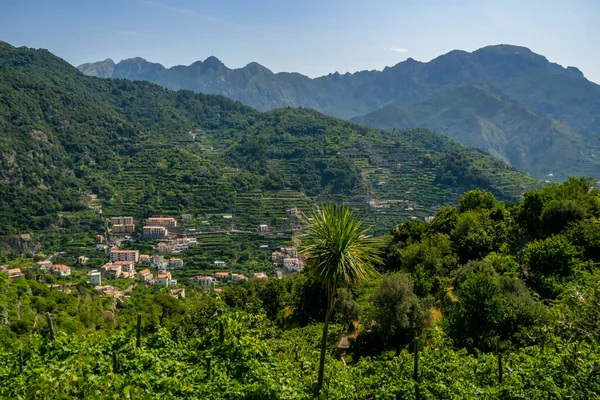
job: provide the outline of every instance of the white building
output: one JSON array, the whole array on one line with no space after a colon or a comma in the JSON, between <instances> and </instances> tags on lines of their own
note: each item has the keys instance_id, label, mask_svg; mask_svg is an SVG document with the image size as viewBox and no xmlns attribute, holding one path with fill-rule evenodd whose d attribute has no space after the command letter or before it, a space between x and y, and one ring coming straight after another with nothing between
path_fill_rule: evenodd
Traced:
<instances>
[{"instance_id":1,"label":"white building","mask_svg":"<svg viewBox=\"0 0 600 400\"><path fill-rule=\"evenodd\" d=\"M190 278L190 280L202 286L214 286L216 282L215 278L211 276L197 276Z\"/></svg>"},{"instance_id":2,"label":"white building","mask_svg":"<svg viewBox=\"0 0 600 400\"><path fill-rule=\"evenodd\" d=\"M93 285L101 285L101 274L100 272L96 270L92 270L90 273L90 283Z\"/></svg>"},{"instance_id":3,"label":"white building","mask_svg":"<svg viewBox=\"0 0 600 400\"><path fill-rule=\"evenodd\" d=\"M178 268L182 268L184 264L182 259L180 258L172 258L169 260L168 267L168 268L173 269Z\"/></svg>"},{"instance_id":4,"label":"white building","mask_svg":"<svg viewBox=\"0 0 600 400\"><path fill-rule=\"evenodd\" d=\"M152 239L153 238L166 238L168 235L168 231L165 226L151 225L147 225L143 227L143 237Z\"/></svg>"},{"instance_id":5,"label":"white building","mask_svg":"<svg viewBox=\"0 0 600 400\"><path fill-rule=\"evenodd\" d=\"M63 276L69 276L71 273L71 269L69 266L57 264L52 267L52 272L54 275Z\"/></svg>"},{"instance_id":6,"label":"white building","mask_svg":"<svg viewBox=\"0 0 600 400\"><path fill-rule=\"evenodd\" d=\"M269 228L268 230L268 225L264 224L259 225L259 229L258 227L259 232L268 232Z\"/></svg>"},{"instance_id":7,"label":"white building","mask_svg":"<svg viewBox=\"0 0 600 400\"><path fill-rule=\"evenodd\" d=\"M168 262L169 261L165 260L164 256L158 255L152 255L150 260L151 266L158 268L165 268L168 266Z\"/></svg>"},{"instance_id":8,"label":"white building","mask_svg":"<svg viewBox=\"0 0 600 400\"><path fill-rule=\"evenodd\" d=\"M215 260L213 264L214 266L215 267L226 267L226 263L224 261L220 261L216 260L216 262Z\"/></svg>"},{"instance_id":9,"label":"white building","mask_svg":"<svg viewBox=\"0 0 600 400\"><path fill-rule=\"evenodd\" d=\"M157 275L155 280L155 284L160 285L168 286L171 285L171 276L170 272L164 271L160 271Z\"/></svg>"},{"instance_id":10,"label":"white building","mask_svg":"<svg viewBox=\"0 0 600 400\"><path fill-rule=\"evenodd\" d=\"M291 272L297 272L302 270L303 268L303 261L297 258L285 258L283 262L283 265L285 269Z\"/></svg>"}]
</instances>

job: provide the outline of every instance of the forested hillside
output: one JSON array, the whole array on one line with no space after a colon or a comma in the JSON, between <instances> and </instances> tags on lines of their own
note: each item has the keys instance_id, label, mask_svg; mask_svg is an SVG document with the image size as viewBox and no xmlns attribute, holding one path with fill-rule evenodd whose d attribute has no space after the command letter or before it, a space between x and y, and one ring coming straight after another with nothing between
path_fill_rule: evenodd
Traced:
<instances>
[{"instance_id":1,"label":"forested hillside","mask_svg":"<svg viewBox=\"0 0 600 400\"><path fill-rule=\"evenodd\" d=\"M495 45L468 52L456 50L440 56L428 62L420 62L410 58L382 71L363 71L343 74L335 73L313 79L294 73L273 73L255 62L239 69L230 69L214 57L186 66L165 67L139 58L124 60L116 64L111 60L79 66L82 72L96 76L150 81L172 89L190 89L198 92L222 94L263 111L284 106L309 107L328 114L346 119L355 118L376 128L404 128L427 127L465 144L482 149L520 169L539 178L561 181L572 175L600 176L600 164L596 160L599 147L600 119L597 114L600 106L600 86L587 80L577 68L560 66L524 47L508 45Z\"/></svg>"},{"instance_id":2,"label":"forested hillside","mask_svg":"<svg viewBox=\"0 0 600 400\"><path fill-rule=\"evenodd\" d=\"M317 378L319 340L327 302L326 289L309 270L283 279L223 284L218 292L185 282L186 298L173 298L165 287L138 285L121 302L95 293L86 281L83 267L79 277L53 277L34 267L24 269L26 277L10 280L0 273L0 303L4 317L0 329L0 396L10 398L103 398L304 399L374 399L414 398L417 385L422 399L591 399L600 397L599 321L600 191L587 179L572 179L528 194L521 201L505 205L488 192L476 190L463 194L457 206L440 208L432 222L412 221L395 226L380 244L385 263L375 266L380 274L360 286L338 289L332 325L326 343L325 383L319 395L315 393L313 383ZM141 319L138 342L136 329L138 314Z\"/></svg>"},{"instance_id":3,"label":"forested hillside","mask_svg":"<svg viewBox=\"0 0 600 400\"><path fill-rule=\"evenodd\" d=\"M237 227L255 229L258 224L267 222L286 227L282 215L287 207L295 206L305 210L313 203L329 200L348 201L383 232L401 218L422 217L432 214L439 205L456 202L459 194L475 186L488 189L501 199L515 199L526 190L537 187L535 180L482 153L465 147L432 132L420 129L390 133L329 117L307 109L280 109L262 113L221 96L197 94L190 91L171 91L150 83L88 77L47 51L13 47L3 42L0 46L0 200L0 231L3 235L81 224L81 217L90 206L89 195L98 195L93 206L102 208L105 216L127 214L144 217L154 214L235 214Z\"/></svg>"}]
</instances>

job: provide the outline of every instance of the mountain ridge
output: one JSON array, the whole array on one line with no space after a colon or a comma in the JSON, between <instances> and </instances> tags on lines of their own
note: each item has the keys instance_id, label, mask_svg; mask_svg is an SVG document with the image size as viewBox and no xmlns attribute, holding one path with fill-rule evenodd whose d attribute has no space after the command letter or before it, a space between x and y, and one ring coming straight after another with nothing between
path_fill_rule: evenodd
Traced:
<instances>
[{"instance_id":1,"label":"mountain ridge","mask_svg":"<svg viewBox=\"0 0 600 400\"><path fill-rule=\"evenodd\" d=\"M600 164L594 157L600 147L600 86L586 79L576 67L564 67L522 46L501 44L483 47L472 52L454 50L426 62L417 61L411 58L384 69L341 74L337 72L314 78L295 73L275 73L254 61L241 68L229 69L215 57L186 66L177 66L166 69L159 64L139 60L119 62L112 70L100 64L88 64L78 68L87 74L134 80L147 80L175 90L182 88L204 93L221 94L263 111L281 107L306 107L344 119L354 119L378 128L407 128L406 121L413 121L411 127L428 126L439 116L430 106L428 116L422 113L407 118L406 113L414 111L425 103L437 104L438 109L452 109L453 99L443 93L463 87L484 86L488 94L505 99L510 115L496 114L494 124L484 118L481 123L489 126L488 132L502 132L519 140L519 156L510 156L502 135L493 135L482 142L482 129L478 124L462 123L463 133L446 127L458 124L449 113L435 124L436 130L465 144L489 151L495 156L542 179L551 173L559 180L571 175L600 175ZM470 114L463 116L471 122L481 116L469 105ZM548 151L566 144L566 153ZM390 122L393 109L400 113L395 123ZM531 114L536 115L537 121L532 123ZM384 115L383 122L376 118ZM519 122L518 114L525 118ZM469 103L465 98L460 103Z\"/></svg>"}]
</instances>

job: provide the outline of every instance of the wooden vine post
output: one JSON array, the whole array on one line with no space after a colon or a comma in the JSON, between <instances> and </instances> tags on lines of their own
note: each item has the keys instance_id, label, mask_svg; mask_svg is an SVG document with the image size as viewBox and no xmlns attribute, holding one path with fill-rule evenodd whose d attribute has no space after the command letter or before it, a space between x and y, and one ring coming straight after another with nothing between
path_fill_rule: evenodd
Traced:
<instances>
[{"instance_id":1,"label":"wooden vine post","mask_svg":"<svg viewBox=\"0 0 600 400\"><path fill-rule=\"evenodd\" d=\"M498 383L502 385L503 374L502 355L501 351L500 350L500 340L499 338L496 344L496 349L498 364Z\"/></svg>"},{"instance_id":2,"label":"wooden vine post","mask_svg":"<svg viewBox=\"0 0 600 400\"><path fill-rule=\"evenodd\" d=\"M137 318L136 340L136 347L139 348L141 347L141 323L142 317L141 313L138 313Z\"/></svg>"},{"instance_id":3,"label":"wooden vine post","mask_svg":"<svg viewBox=\"0 0 600 400\"><path fill-rule=\"evenodd\" d=\"M420 400L420 396L419 377L418 371L419 351L419 340L418 336L416 336L414 342L414 372L413 377L415 384L415 398L416 400Z\"/></svg>"}]
</instances>

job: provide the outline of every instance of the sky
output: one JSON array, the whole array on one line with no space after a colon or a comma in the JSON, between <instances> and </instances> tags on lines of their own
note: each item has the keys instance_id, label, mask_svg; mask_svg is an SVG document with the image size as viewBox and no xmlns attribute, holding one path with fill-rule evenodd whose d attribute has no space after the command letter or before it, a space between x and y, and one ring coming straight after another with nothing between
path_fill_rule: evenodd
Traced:
<instances>
[{"instance_id":1,"label":"sky","mask_svg":"<svg viewBox=\"0 0 600 400\"><path fill-rule=\"evenodd\" d=\"M115 62L138 56L167 66L186 65L214 55L231 68L238 68L255 61L275 72L292 71L315 77L338 71L342 73L376 69L380 70L411 57L424 62L455 49L470 51L492 44L511 44L524 46L564 66L576 66L589 79L600 84L600 1L596 0L463 0L195 0L0 0L0 39L13 45L47 49L74 65L112 58Z\"/></svg>"}]
</instances>

